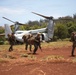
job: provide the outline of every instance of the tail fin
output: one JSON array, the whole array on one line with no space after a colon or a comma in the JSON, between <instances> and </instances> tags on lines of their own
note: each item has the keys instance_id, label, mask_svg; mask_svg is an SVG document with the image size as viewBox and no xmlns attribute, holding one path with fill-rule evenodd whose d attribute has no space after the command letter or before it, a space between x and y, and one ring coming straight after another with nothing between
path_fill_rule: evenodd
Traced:
<instances>
[{"instance_id":1,"label":"tail fin","mask_svg":"<svg viewBox=\"0 0 76 75\"><path fill-rule=\"evenodd\" d=\"M47 27L48 38L51 39L49 38L53 38L54 32L54 24L53 20L49 20L49 23Z\"/></svg>"},{"instance_id":2,"label":"tail fin","mask_svg":"<svg viewBox=\"0 0 76 75\"><path fill-rule=\"evenodd\" d=\"M15 22L15 25L14 34L16 30L17 31L18 30L20 25L19 24L18 22Z\"/></svg>"},{"instance_id":3,"label":"tail fin","mask_svg":"<svg viewBox=\"0 0 76 75\"><path fill-rule=\"evenodd\" d=\"M9 38L8 37L7 35L12 33L12 31L9 25L5 24L5 38Z\"/></svg>"}]
</instances>

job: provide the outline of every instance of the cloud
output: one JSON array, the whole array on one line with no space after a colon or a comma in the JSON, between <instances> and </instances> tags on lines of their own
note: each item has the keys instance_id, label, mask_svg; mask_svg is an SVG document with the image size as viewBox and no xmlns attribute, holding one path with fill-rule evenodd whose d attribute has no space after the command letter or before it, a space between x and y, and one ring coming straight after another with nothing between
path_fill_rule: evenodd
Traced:
<instances>
[{"instance_id":1,"label":"cloud","mask_svg":"<svg viewBox=\"0 0 76 75\"><path fill-rule=\"evenodd\" d=\"M19 15L24 13L25 11L25 9L21 9L17 8L13 9L12 8L0 7L0 11L1 9L0 13L3 14L8 14L12 15L14 14L17 15L15 14Z\"/></svg>"}]
</instances>

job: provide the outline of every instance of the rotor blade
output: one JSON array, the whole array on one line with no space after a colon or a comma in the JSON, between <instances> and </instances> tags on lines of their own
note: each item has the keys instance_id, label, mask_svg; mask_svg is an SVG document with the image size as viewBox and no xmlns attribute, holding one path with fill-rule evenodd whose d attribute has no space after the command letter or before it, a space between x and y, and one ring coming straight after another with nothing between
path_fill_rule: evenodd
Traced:
<instances>
[{"instance_id":1,"label":"rotor blade","mask_svg":"<svg viewBox=\"0 0 76 75\"><path fill-rule=\"evenodd\" d=\"M34 12L31 13L38 15L47 19L52 19L52 17L45 16Z\"/></svg>"},{"instance_id":2,"label":"rotor blade","mask_svg":"<svg viewBox=\"0 0 76 75\"><path fill-rule=\"evenodd\" d=\"M1 17L11 22L15 23L15 22L5 17Z\"/></svg>"},{"instance_id":3,"label":"rotor blade","mask_svg":"<svg viewBox=\"0 0 76 75\"><path fill-rule=\"evenodd\" d=\"M26 25L18 22L15 22L15 25Z\"/></svg>"}]
</instances>

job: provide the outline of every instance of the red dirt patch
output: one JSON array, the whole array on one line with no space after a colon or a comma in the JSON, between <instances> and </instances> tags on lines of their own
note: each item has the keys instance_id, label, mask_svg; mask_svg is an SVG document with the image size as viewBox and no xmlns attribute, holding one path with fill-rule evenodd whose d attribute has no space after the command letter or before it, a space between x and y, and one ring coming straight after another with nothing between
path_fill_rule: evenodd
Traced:
<instances>
[{"instance_id":1,"label":"red dirt patch","mask_svg":"<svg viewBox=\"0 0 76 75\"><path fill-rule=\"evenodd\" d=\"M32 55L31 52L27 51L24 50L24 47L23 47L19 49L15 48L14 51L10 52L9 52L6 50L0 51L0 75L76 75L76 57L71 57L70 54L71 56L71 51L72 47L71 49L71 43L69 46L61 47L45 47L42 49L42 53L40 50L38 50L36 55ZM76 55L76 50L75 53Z\"/></svg>"}]
</instances>

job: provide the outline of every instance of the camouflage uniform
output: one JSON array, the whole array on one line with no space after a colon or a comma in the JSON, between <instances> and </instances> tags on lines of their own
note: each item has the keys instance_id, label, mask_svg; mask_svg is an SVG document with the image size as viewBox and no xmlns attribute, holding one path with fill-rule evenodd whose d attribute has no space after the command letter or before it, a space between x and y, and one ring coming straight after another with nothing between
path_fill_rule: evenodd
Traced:
<instances>
[{"instance_id":1,"label":"camouflage uniform","mask_svg":"<svg viewBox=\"0 0 76 75\"><path fill-rule=\"evenodd\" d=\"M33 36L29 35L28 36L26 42L26 48L25 49L27 50L29 43L28 45L28 40ZM31 50L31 44L30 46L30 52Z\"/></svg>"},{"instance_id":2,"label":"camouflage uniform","mask_svg":"<svg viewBox=\"0 0 76 75\"><path fill-rule=\"evenodd\" d=\"M34 43L35 48L33 54L35 54L38 49L38 45L41 50L41 45L40 38L40 34L36 34L38 35L35 37L35 45Z\"/></svg>"},{"instance_id":3,"label":"camouflage uniform","mask_svg":"<svg viewBox=\"0 0 76 75\"><path fill-rule=\"evenodd\" d=\"M71 37L71 41L73 42L72 49L71 56L74 56L74 52L76 45L76 32L72 32Z\"/></svg>"},{"instance_id":4,"label":"camouflage uniform","mask_svg":"<svg viewBox=\"0 0 76 75\"><path fill-rule=\"evenodd\" d=\"M33 36L27 35L23 35L22 39L24 40L25 46L25 50L27 50L28 46L29 45L30 45L30 50L31 52L31 44L29 44L29 43L28 40Z\"/></svg>"},{"instance_id":5,"label":"camouflage uniform","mask_svg":"<svg viewBox=\"0 0 76 75\"><path fill-rule=\"evenodd\" d=\"M28 39L26 35L25 35L21 38L25 41L23 42L26 43L26 50L28 45L31 45L29 46L34 45L34 50L33 54L35 54L38 48L38 45L41 49L40 42L40 36L38 35L37 37L33 37L33 36L29 38ZM31 51L31 46L30 49Z\"/></svg>"},{"instance_id":6,"label":"camouflage uniform","mask_svg":"<svg viewBox=\"0 0 76 75\"><path fill-rule=\"evenodd\" d=\"M13 49L13 45L15 44L15 37L12 33L12 35L8 34L8 40L10 45L9 50L10 51L14 50Z\"/></svg>"}]
</instances>

